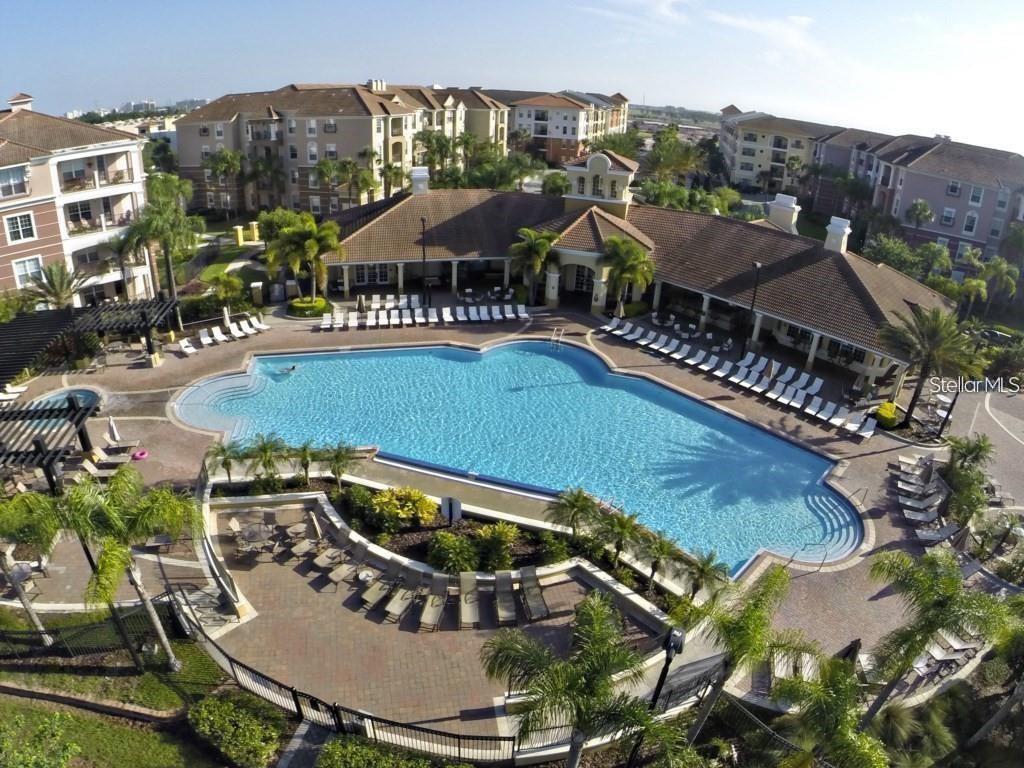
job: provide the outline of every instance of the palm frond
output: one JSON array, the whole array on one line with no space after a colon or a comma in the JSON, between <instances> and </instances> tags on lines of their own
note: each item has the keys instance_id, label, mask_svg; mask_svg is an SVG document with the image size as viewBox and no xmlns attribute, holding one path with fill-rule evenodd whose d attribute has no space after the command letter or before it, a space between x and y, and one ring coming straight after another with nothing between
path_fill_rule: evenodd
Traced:
<instances>
[{"instance_id":1,"label":"palm frond","mask_svg":"<svg viewBox=\"0 0 1024 768\"><path fill-rule=\"evenodd\" d=\"M102 549L96 560L96 568L87 585L85 593L85 600L88 605L96 606L113 601L115 597L119 586L131 561L130 549L126 546L111 538L102 540Z\"/></svg>"}]
</instances>

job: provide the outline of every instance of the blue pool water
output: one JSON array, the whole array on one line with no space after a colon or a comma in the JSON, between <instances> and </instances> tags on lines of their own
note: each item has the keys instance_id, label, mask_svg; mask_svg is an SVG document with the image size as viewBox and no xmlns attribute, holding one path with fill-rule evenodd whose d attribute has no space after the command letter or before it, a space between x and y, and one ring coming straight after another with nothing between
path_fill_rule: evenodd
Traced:
<instances>
[{"instance_id":1,"label":"blue pool water","mask_svg":"<svg viewBox=\"0 0 1024 768\"><path fill-rule=\"evenodd\" d=\"M247 374L216 377L188 390L176 404L178 416L195 427L223 430L242 442L258 433L276 433L293 445L309 439L324 445L342 439L355 444L379 446L383 452L519 483L555 489L578 485L637 514L648 527L668 532L690 551L714 549L734 572L761 548L808 561L837 560L859 545L863 527L854 509L821 481L832 463L818 455L654 383L611 373L597 355L569 345L555 349L546 342L525 341L500 345L484 353L441 347L256 357Z\"/></svg>"},{"instance_id":2,"label":"blue pool water","mask_svg":"<svg viewBox=\"0 0 1024 768\"><path fill-rule=\"evenodd\" d=\"M69 394L73 395L77 398L79 403L84 406L88 406L99 402L100 398L99 394L94 390L83 388L70 388L47 394L32 402L35 403L42 403L48 405L65 405Z\"/></svg>"}]
</instances>

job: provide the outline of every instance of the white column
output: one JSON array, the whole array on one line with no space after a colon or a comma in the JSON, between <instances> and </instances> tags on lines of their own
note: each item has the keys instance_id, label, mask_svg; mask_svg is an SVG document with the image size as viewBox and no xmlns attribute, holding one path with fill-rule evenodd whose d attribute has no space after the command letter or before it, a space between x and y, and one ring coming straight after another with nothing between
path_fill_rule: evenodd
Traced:
<instances>
[{"instance_id":1,"label":"white column","mask_svg":"<svg viewBox=\"0 0 1024 768\"><path fill-rule=\"evenodd\" d=\"M350 297L350 269L348 264L343 264L342 267L343 291L343 295L346 299Z\"/></svg>"},{"instance_id":2,"label":"white column","mask_svg":"<svg viewBox=\"0 0 1024 768\"><path fill-rule=\"evenodd\" d=\"M397 290L399 294L404 293L404 263L400 261L397 265Z\"/></svg>"},{"instance_id":3,"label":"white column","mask_svg":"<svg viewBox=\"0 0 1024 768\"><path fill-rule=\"evenodd\" d=\"M814 361L818 350L821 338L821 334L816 332L812 334L812 339L804 369L808 371L812 370Z\"/></svg>"},{"instance_id":4,"label":"white column","mask_svg":"<svg viewBox=\"0 0 1024 768\"><path fill-rule=\"evenodd\" d=\"M507 290L510 284L510 271L511 259L507 258L504 261L504 266L503 287Z\"/></svg>"},{"instance_id":5,"label":"white column","mask_svg":"<svg viewBox=\"0 0 1024 768\"><path fill-rule=\"evenodd\" d=\"M456 294L458 290L458 262L453 260L451 263L452 276L451 279L451 289L453 294Z\"/></svg>"},{"instance_id":6,"label":"white column","mask_svg":"<svg viewBox=\"0 0 1024 768\"><path fill-rule=\"evenodd\" d=\"M607 283L603 280L595 278L593 283L593 287L591 308L591 312L595 314L602 314L605 308L607 296Z\"/></svg>"},{"instance_id":7,"label":"white column","mask_svg":"<svg viewBox=\"0 0 1024 768\"><path fill-rule=\"evenodd\" d=\"M699 332L704 333L709 313L711 299L711 295L703 295L701 313L698 326Z\"/></svg>"},{"instance_id":8,"label":"white column","mask_svg":"<svg viewBox=\"0 0 1024 768\"><path fill-rule=\"evenodd\" d=\"M553 271L549 269L546 274L545 297L546 306L553 308L558 306L559 302L559 285L560 273L557 268Z\"/></svg>"},{"instance_id":9,"label":"white column","mask_svg":"<svg viewBox=\"0 0 1024 768\"><path fill-rule=\"evenodd\" d=\"M753 330L751 336L751 340L755 346L759 341L759 337L762 319L763 316L759 313L755 312Z\"/></svg>"},{"instance_id":10,"label":"white column","mask_svg":"<svg viewBox=\"0 0 1024 768\"><path fill-rule=\"evenodd\" d=\"M652 303L652 310L656 311L660 308L661 294L663 285L662 281L656 281L654 285L654 291Z\"/></svg>"}]
</instances>

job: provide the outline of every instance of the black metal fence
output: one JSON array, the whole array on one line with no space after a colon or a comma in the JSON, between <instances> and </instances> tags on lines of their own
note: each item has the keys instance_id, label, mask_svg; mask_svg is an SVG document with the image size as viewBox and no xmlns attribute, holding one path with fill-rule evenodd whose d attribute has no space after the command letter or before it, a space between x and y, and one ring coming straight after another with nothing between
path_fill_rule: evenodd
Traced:
<instances>
[{"instance_id":1,"label":"black metal fence","mask_svg":"<svg viewBox=\"0 0 1024 768\"><path fill-rule=\"evenodd\" d=\"M200 643L222 669L231 676L240 687L300 718L340 733L356 734L383 745L429 754L447 759L499 766L512 766L517 744L514 736L481 736L451 733L394 721L335 703L330 703L280 682L234 658L209 636L194 614L185 591L180 589L174 593L177 617L188 635Z\"/></svg>"}]
</instances>

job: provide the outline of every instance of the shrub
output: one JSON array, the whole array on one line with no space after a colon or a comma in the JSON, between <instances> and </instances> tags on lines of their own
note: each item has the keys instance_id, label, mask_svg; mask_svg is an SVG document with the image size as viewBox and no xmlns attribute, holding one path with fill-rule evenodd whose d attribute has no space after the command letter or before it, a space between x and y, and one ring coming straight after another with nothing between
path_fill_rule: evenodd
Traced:
<instances>
[{"instance_id":1,"label":"shrub","mask_svg":"<svg viewBox=\"0 0 1024 768\"><path fill-rule=\"evenodd\" d=\"M382 532L393 533L411 524L420 526L434 521L437 515L437 505L428 498L419 490L411 488L390 488L378 492L373 498L367 519L369 523Z\"/></svg>"},{"instance_id":2,"label":"shrub","mask_svg":"<svg viewBox=\"0 0 1024 768\"><path fill-rule=\"evenodd\" d=\"M637 302L628 303L624 305L624 317L634 317L643 315L650 312L650 305L645 302L641 301Z\"/></svg>"},{"instance_id":3,"label":"shrub","mask_svg":"<svg viewBox=\"0 0 1024 768\"><path fill-rule=\"evenodd\" d=\"M514 524L504 521L482 526L477 532L480 548L483 569L489 571L504 570L512 567L512 548L519 536L519 530Z\"/></svg>"},{"instance_id":4,"label":"shrub","mask_svg":"<svg viewBox=\"0 0 1024 768\"><path fill-rule=\"evenodd\" d=\"M895 427L900 419L895 402L887 401L879 406L876 410L875 417L879 426L884 429L891 429Z\"/></svg>"},{"instance_id":5,"label":"shrub","mask_svg":"<svg viewBox=\"0 0 1024 768\"><path fill-rule=\"evenodd\" d=\"M329 305L326 299L320 295L314 300L309 298L295 299L288 302L287 314L294 317L307 318L318 317L325 313L330 311Z\"/></svg>"},{"instance_id":6,"label":"shrub","mask_svg":"<svg viewBox=\"0 0 1024 768\"><path fill-rule=\"evenodd\" d=\"M406 487L393 490L403 509L409 513L415 525L424 526L436 522L439 510L437 504L430 499L420 490L413 488Z\"/></svg>"},{"instance_id":7,"label":"shrub","mask_svg":"<svg viewBox=\"0 0 1024 768\"><path fill-rule=\"evenodd\" d=\"M374 494L367 488L359 485L354 485L347 488L343 493L344 503L351 517L366 522L372 515Z\"/></svg>"},{"instance_id":8,"label":"shrub","mask_svg":"<svg viewBox=\"0 0 1024 768\"><path fill-rule=\"evenodd\" d=\"M276 753L285 725L284 716L276 707L242 691L208 697L190 709L188 717L193 730L203 739L218 750L227 760L240 768L264 768Z\"/></svg>"},{"instance_id":9,"label":"shrub","mask_svg":"<svg viewBox=\"0 0 1024 768\"><path fill-rule=\"evenodd\" d=\"M1011 675L1011 671L1008 663L1003 658L995 657L980 664L977 671L977 676L978 682L985 688L1002 687Z\"/></svg>"},{"instance_id":10,"label":"shrub","mask_svg":"<svg viewBox=\"0 0 1024 768\"><path fill-rule=\"evenodd\" d=\"M620 566L614 570L613 575L617 581L627 588L635 590L638 585L638 581L636 573L630 568L626 566Z\"/></svg>"},{"instance_id":11,"label":"shrub","mask_svg":"<svg viewBox=\"0 0 1024 768\"><path fill-rule=\"evenodd\" d=\"M249 492L253 495L265 495L279 493L284 489L284 481L277 475L262 475L252 479Z\"/></svg>"},{"instance_id":12,"label":"shrub","mask_svg":"<svg viewBox=\"0 0 1024 768\"><path fill-rule=\"evenodd\" d=\"M315 765L316 768L435 768L473 768L467 764L435 763L431 759L367 742L353 737L340 737L331 741L324 746Z\"/></svg>"},{"instance_id":13,"label":"shrub","mask_svg":"<svg viewBox=\"0 0 1024 768\"><path fill-rule=\"evenodd\" d=\"M457 535L449 531L442 530L433 534L429 545L428 562L433 568L449 573L458 573L464 571L474 571L478 569L480 557L474 542L467 537Z\"/></svg>"},{"instance_id":14,"label":"shrub","mask_svg":"<svg viewBox=\"0 0 1024 768\"><path fill-rule=\"evenodd\" d=\"M542 531L539 536L541 557L543 564L548 565L564 561L570 558L568 546L564 539L556 535L550 531Z\"/></svg>"}]
</instances>

